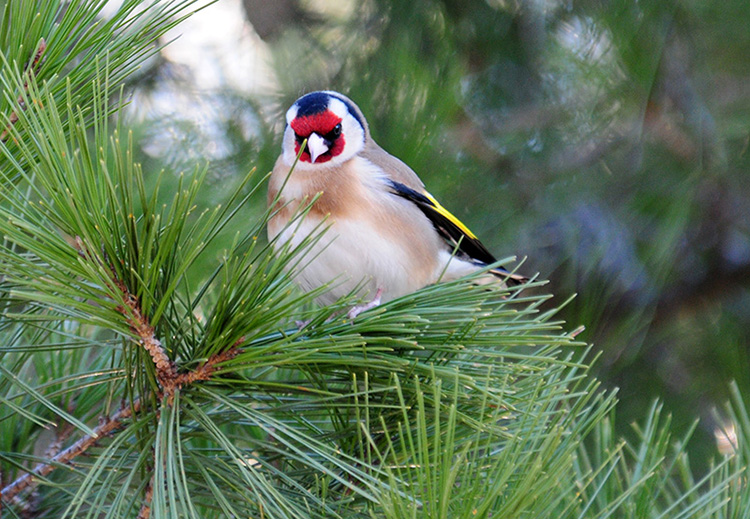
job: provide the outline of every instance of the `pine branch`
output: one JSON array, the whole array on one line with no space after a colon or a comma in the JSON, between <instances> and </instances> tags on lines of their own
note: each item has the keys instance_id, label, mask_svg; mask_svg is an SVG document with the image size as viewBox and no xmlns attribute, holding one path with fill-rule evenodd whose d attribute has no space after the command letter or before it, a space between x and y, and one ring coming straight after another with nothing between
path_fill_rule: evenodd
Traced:
<instances>
[{"instance_id":1,"label":"pine branch","mask_svg":"<svg viewBox=\"0 0 750 519\"><path fill-rule=\"evenodd\" d=\"M24 498L19 495L14 495L11 501L14 506L19 512L21 517L28 518L37 517L39 510L40 495L35 483L31 488L31 492ZM61 452L63 444L70 436L75 429L69 422L65 422L57 430L54 439L47 447L44 453L44 457L49 459L55 457Z\"/></svg>"},{"instance_id":2,"label":"pine branch","mask_svg":"<svg viewBox=\"0 0 750 519\"><path fill-rule=\"evenodd\" d=\"M140 303L135 295L131 293L125 283L120 279L112 266L93 254L80 236L76 236L75 244L80 256L97 264L110 274L108 279L104 281L110 289L117 291L121 294L123 305L118 305L117 309L125 318L129 326L139 338L140 342L149 354L156 368L157 378L165 393L170 394L174 392L177 369L175 364L168 356L161 342L156 336L155 329L143 314Z\"/></svg>"},{"instance_id":3,"label":"pine branch","mask_svg":"<svg viewBox=\"0 0 750 519\"><path fill-rule=\"evenodd\" d=\"M196 382L209 380L216 369L216 364L229 360L237 356L242 350L238 347L244 338L237 341L233 347L223 352L213 355L194 370L184 373L178 373L176 364L167 355L162 343L157 337L154 328L143 314L138 300L127 288L124 283L115 276L114 270L110 269L113 274L113 282L122 293L125 303L131 312L122 311L131 327L140 338L140 342L151 356L157 371L157 378L163 390L161 397L171 403L174 393L178 389Z\"/></svg>"},{"instance_id":4,"label":"pine branch","mask_svg":"<svg viewBox=\"0 0 750 519\"><path fill-rule=\"evenodd\" d=\"M34 57L26 67L24 74L27 78L24 82L23 86L24 94L19 95L17 102L23 111L25 107L24 99L25 95L28 91L28 80L35 75L42 60L43 55L47 48L46 40L42 38L38 46ZM5 142L12 126L18 121L19 117L16 111L12 111L9 117L9 121L5 128L0 135L0 141Z\"/></svg>"},{"instance_id":5,"label":"pine branch","mask_svg":"<svg viewBox=\"0 0 750 519\"><path fill-rule=\"evenodd\" d=\"M99 426L94 429L94 434L84 437L46 462L38 464L32 471L20 477L2 489L1 497L5 500L12 499L24 490L36 487L38 483L37 478L43 478L50 474L55 468L72 463L75 458L83 454L103 437L113 434L122 424L126 420L141 409L141 399L136 399L132 406L124 407L111 417L103 419ZM216 368L217 364L232 359L243 351L238 347L244 339L239 339L233 347L221 353L212 356L195 370L187 373L177 374L176 370L168 379L160 379L164 389L163 397L170 401L176 389L199 381L209 380ZM147 351L150 347L157 353L151 356L163 360L166 356L160 342L153 333L153 329L140 313L140 328L143 333L142 338L144 343L148 342ZM153 492L150 482L146 492L146 500L137 517L149 518L150 514L150 503ZM129 294L135 309L138 309L137 300ZM175 364L167 359L172 368ZM162 374L167 370L161 369ZM50 448L55 449L54 444Z\"/></svg>"},{"instance_id":6,"label":"pine branch","mask_svg":"<svg viewBox=\"0 0 750 519\"><path fill-rule=\"evenodd\" d=\"M94 434L85 436L55 456L48 462L39 464L31 471L18 478L13 482L2 489L1 495L4 500L9 500L27 488L34 488L38 483L38 478L43 478L50 474L55 468L72 463L75 458L85 453L88 449L96 444L100 439L113 433L122 426L124 421L132 417L133 413L141 410L141 402L138 398L132 405L123 407L111 417L105 417L100 425L94 429Z\"/></svg>"},{"instance_id":7,"label":"pine branch","mask_svg":"<svg viewBox=\"0 0 750 519\"><path fill-rule=\"evenodd\" d=\"M163 390L161 397L167 399L170 403L176 389L200 381L209 380L215 370L216 364L232 359L242 351L238 346L244 341L244 337L239 339L230 349L212 356L195 370L185 373L178 373L176 363L169 358L164 348L148 318L144 315L138 298L130 292L124 281L120 279L111 264L106 264L98 257L92 254L81 238L77 236L75 240L75 246L82 257L97 263L109 273L110 278L104 282L111 288L115 288L122 296L123 305L118 305L118 310L126 319L130 327L139 338L140 342L149 354L156 368L157 379Z\"/></svg>"},{"instance_id":8,"label":"pine branch","mask_svg":"<svg viewBox=\"0 0 750 519\"><path fill-rule=\"evenodd\" d=\"M116 277L113 270L113 283L122 293L124 302L130 312L126 311L123 306L119 308L130 326L140 339L141 343L151 357L157 370L157 378L166 393L173 393L177 376L177 369L175 364L167 355L162 343L156 336L155 329L143 314L138 299L130 293L124 282Z\"/></svg>"},{"instance_id":9,"label":"pine branch","mask_svg":"<svg viewBox=\"0 0 750 519\"><path fill-rule=\"evenodd\" d=\"M149 519L151 516L151 505L153 497L153 491L154 477L153 474L150 480L146 487L145 491L145 495L144 502L141 507L137 516L136 519Z\"/></svg>"},{"instance_id":10,"label":"pine branch","mask_svg":"<svg viewBox=\"0 0 750 519\"><path fill-rule=\"evenodd\" d=\"M204 381L209 380L215 371L218 364L232 359L242 352L242 349L238 346L244 341L244 337L237 341L233 347L223 352L213 355L196 369L186 373L181 373L176 376L174 380L175 386L182 387L198 381Z\"/></svg>"}]
</instances>

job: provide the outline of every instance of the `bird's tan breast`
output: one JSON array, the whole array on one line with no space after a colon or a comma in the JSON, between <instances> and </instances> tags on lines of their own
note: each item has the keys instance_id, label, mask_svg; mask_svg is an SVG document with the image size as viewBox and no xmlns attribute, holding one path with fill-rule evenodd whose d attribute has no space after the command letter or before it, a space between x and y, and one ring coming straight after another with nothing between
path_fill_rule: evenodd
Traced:
<instances>
[{"instance_id":1,"label":"bird's tan breast","mask_svg":"<svg viewBox=\"0 0 750 519\"><path fill-rule=\"evenodd\" d=\"M317 261L335 262L340 258L347 258L347 264L338 266L339 271L348 270L351 276L372 276L376 287L391 291L392 297L406 293L435 281L440 268L440 251L445 247L429 220L410 202L392 194L387 186L384 173L367 159L355 158L341 165L313 170L295 170L284 183L289 167L277 164L269 184L269 202L273 202L281 191L276 207L277 211L269 223L269 237L276 237L299 210L314 200L304 219L314 222L325 220L330 227L326 235L326 251ZM350 253L356 249L356 256Z\"/></svg>"}]
</instances>

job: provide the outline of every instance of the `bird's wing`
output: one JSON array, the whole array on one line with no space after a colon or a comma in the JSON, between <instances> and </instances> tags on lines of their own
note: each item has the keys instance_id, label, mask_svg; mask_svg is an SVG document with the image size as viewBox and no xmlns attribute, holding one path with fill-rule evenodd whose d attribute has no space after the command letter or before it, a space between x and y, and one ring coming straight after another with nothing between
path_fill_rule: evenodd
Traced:
<instances>
[{"instance_id":1,"label":"bird's wing","mask_svg":"<svg viewBox=\"0 0 750 519\"><path fill-rule=\"evenodd\" d=\"M469 260L481 265L488 265L497 261L476 236L456 217L446 209L431 195L424 189L424 185L416 173L407 165L399 159L391 155L384 150L373 140L369 139L361 155L365 158L378 166L387 173L389 187L393 193L413 203L429 219L440 236L459 254L466 256ZM523 283L529 280L524 276L509 272L502 268L496 268L489 272L511 282Z\"/></svg>"},{"instance_id":2,"label":"bird's wing","mask_svg":"<svg viewBox=\"0 0 750 519\"><path fill-rule=\"evenodd\" d=\"M406 164L401 160L382 149L374 140L370 139L366 144L364 149L360 155L367 160L381 169L387 176L391 180L399 183L409 188L419 191L424 190L424 185L416 173Z\"/></svg>"},{"instance_id":3,"label":"bird's wing","mask_svg":"<svg viewBox=\"0 0 750 519\"><path fill-rule=\"evenodd\" d=\"M418 191L391 179L388 183L394 194L403 197L416 205L426 217L430 220L437 231L457 252L466 256L477 263L488 265L497 261L481 242L462 222L446 209L431 195L426 191L422 190ZM511 273L502 268L492 269L491 272L501 277L521 283L528 281L525 277L517 274Z\"/></svg>"}]
</instances>

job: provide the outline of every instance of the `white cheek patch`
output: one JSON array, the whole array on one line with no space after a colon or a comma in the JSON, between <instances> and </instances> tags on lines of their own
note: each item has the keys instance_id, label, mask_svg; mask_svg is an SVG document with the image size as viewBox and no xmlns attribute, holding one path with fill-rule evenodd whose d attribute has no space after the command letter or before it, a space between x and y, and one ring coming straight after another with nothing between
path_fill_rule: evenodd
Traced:
<instances>
[{"instance_id":1,"label":"white cheek patch","mask_svg":"<svg viewBox=\"0 0 750 519\"><path fill-rule=\"evenodd\" d=\"M345 139L345 147L342 153L337 157L342 162L352 157L361 151L364 146L364 130L359 122L350 112L348 107L344 102L332 96L329 105L329 110L341 118L342 132Z\"/></svg>"},{"instance_id":2,"label":"white cheek patch","mask_svg":"<svg viewBox=\"0 0 750 519\"><path fill-rule=\"evenodd\" d=\"M342 121L342 134L345 136L346 142L344 151L341 155L346 155L346 159L350 158L360 152L364 146L364 130L356 119L348 114Z\"/></svg>"},{"instance_id":3,"label":"white cheek patch","mask_svg":"<svg viewBox=\"0 0 750 519\"><path fill-rule=\"evenodd\" d=\"M340 118L344 119L349 113L347 106L343 102L336 98L332 97L329 103L328 109Z\"/></svg>"},{"instance_id":4,"label":"white cheek patch","mask_svg":"<svg viewBox=\"0 0 750 519\"><path fill-rule=\"evenodd\" d=\"M287 125L284 134L282 146L283 155L283 159L286 164L290 167L293 165L296 159L295 144L295 138L294 133L291 126Z\"/></svg>"},{"instance_id":5,"label":"white cheek patch","mask_svg":"<svg viewBox=\"0 0 750 519\"><path fill-rule=\"evenodd\" d=\"M285 117L286 119L287 125L290 125L291 123L296 117L299 109L296 103L295 102L288 110Z\"/></svg>"}]
</instances>

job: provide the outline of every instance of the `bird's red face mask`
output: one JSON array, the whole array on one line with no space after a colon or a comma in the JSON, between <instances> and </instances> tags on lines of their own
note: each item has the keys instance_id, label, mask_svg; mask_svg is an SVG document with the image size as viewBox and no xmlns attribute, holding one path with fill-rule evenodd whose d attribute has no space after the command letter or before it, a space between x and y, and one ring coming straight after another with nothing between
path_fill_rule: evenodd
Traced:
<instances>
[{"instance_id":1,"label":"bird's red face mask","mask_svg":"<svg viewBox=\"0 0 750 519\"><path fill-rule=\"evenodd\" d=\"M341 128L341 118L329 110L322 112L295 118L290 125L295 134L295 153L299 154L303 142L307 139L307 145L300 157L300 161L318 164L326 162L343 152L345 141Z\"/></svg>"}]
</instances>

